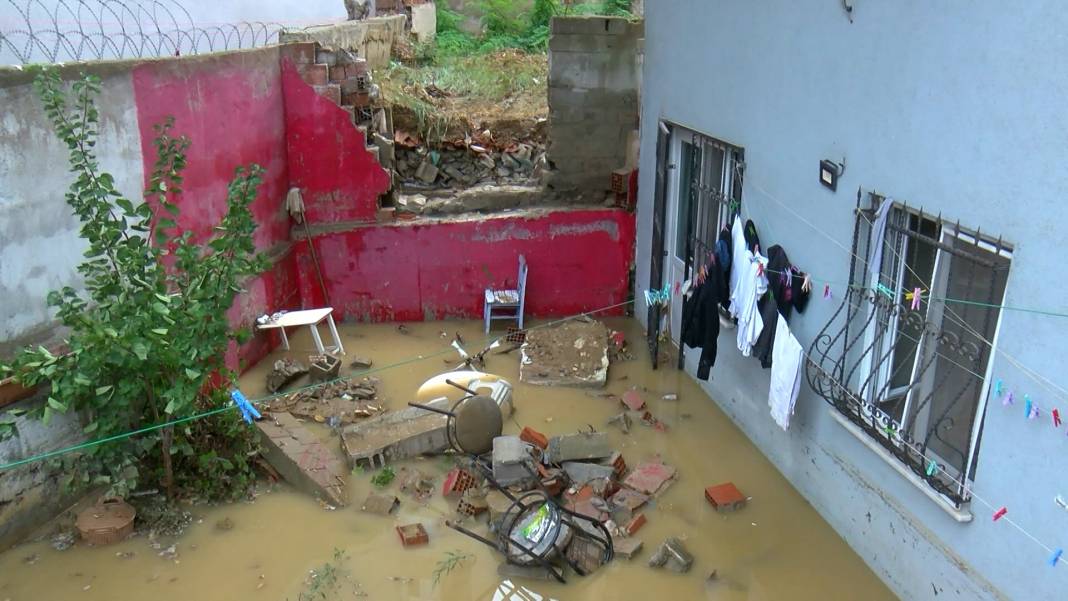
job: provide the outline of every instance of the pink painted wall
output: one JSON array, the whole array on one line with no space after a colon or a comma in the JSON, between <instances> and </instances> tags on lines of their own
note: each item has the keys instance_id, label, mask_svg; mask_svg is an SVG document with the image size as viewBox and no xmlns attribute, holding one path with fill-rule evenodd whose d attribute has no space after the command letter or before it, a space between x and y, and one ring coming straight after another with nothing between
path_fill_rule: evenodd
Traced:
<instances>
[{"instance_id":1,"label":"pink painted wall","mask_svg":"<svg viewBox=\"0 0 1068 601\"><path fill-rule=\"evenodd\" d=\"M537 216L491 216L462 221L381 225L316 236L315 242L332 304L344 319L367 321L412 320L481 317L483 289L515 284L518 254L524 254L529 264L527 314L535 316L561 316L624 302L628 295L628 275L633 256L635 215L616 209L554 210ZM302 300L313 305L323 303L306 243L296 246Z\"/></svg>"},{"instance_id":2,"label":"pink painted wall","mask_svg":"<svg viewBox=\"0 0 1068 601\"><path fill-rule=\"evenodd\" d=\"M288 244L290 220L282 205L288 185L285 112L277 49L177 59L137 64L132 73L146 184L157 156L153 143L155 125L170 117L175 117L174 135L186 135L191 139L178 224L200 237L208 237L226 210L227 187L237 167L256 162L265 169L259 193L251 208L259 226L255 235L256 248L265 251ZM247 283L245 289L227 315L233 325L250 327L258 315L284 307L300 306L295 279L295 255L288 251L271 270ZM235 348L228 355L228 364L237 368L239 361L250 365L266 355L274 343L266 336L256 336L238 352Z\"/></svg>"},{"instance_id":3,"label":"pink painted wall","mask_svg":"<svg viewBox=\"0 0 1068 601\"><path fill-rule=\"evenodd\" d=\"M281 68L285 105L290 185L301 189L309 223L348 221L374 221L378 205L378 197L389 189L389 175L366 149L364 134L353 124L351 114L317 93L314 88L303 81L291 59L283 58Z\"/></svg>"}]
</instances>

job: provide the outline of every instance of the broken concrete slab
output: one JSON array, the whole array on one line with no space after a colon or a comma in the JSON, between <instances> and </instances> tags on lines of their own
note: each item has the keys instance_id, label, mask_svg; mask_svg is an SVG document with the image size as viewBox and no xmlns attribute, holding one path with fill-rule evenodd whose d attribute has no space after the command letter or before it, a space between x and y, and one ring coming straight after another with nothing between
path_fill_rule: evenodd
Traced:
<instances>
[{"instance_id":1,"label":"broken concrete slab","mask_svg":"<svg viewBox=\"0 0 1068 601\"><path fill-rule=\"evenodd\" d=\"M361 510L373 514L385 516L389 515L395 511L400 505L400 501L395 495L389 494L380 494L372 493L367 498L362 505Z\"/></svg>"},{"instance_id":2,"label":"broken concrete slab","mask_svg":"<svg viewBox=\"0 0 1068 601\"><path fill-rule=\"evenodd\" d=\"M595 479L611 479L615 474L615 468L611 465L606 466L602 465L582 462L569 461L563 463L563 469L574 484L580 486Z\"/></svg>"},{"instance_id":3,"label":"broken concrete slab","mask_svg":"<svg viewBox=\"0 0 1068 601\"><path fill-rule=\"evenodd\" d=\"M320 383L335 379L338 377L341 364L341 360L337 357L329 354L314 356L310 362L309 374L311 383Z\"/></svg>"},{"instance_id":4,"label":"broken concrete slab","mask_svg":"<svg viewBox=\"0 0 1068 601\"><path fill-rule=\"evenodd\" d=\"M649 500L649 496L639 492L626 488L622 488L609 498L610 503L617 507L625 507L631 511L635 511L643 505Z\"/></svg>"},{"instance_id":5,"label":"broken concrete slab","mask_svg":"<svg viewBox=\"0 0 1068 601\"><path fill-rule=\"evenodd\" d=\"M679 573L684 573L689 571L692 566L694 559L692 555L687 551L679 539L673 537L667 539L650 558L648 564L651 567L664 567L672 571Z\"/></svg>"},{"instance_id":6,"label":"broken concrete slab","mask_svg":"<svg viewBox=\"0 0 1068 601\"><path fill-rule=\"evenodd\" d=\"M607 422L610 425L616 425L621 429L624 434L628 434L632 425L632 419L627 412L622 412L610 418Z\"/></svg>"},{"instance_id":7,"label":"broken concrete slab","mask_svg":"<svg viewBox=\"0 0 1068 601\"><path fill-rule=\"evenodd\" d=\"M630 560L639 553L644 543L640 540L635 538L625 538L613 536L612 539L614 552L614 556Z\"/></svg>"},{"instance_id":8,"label":"broken concrete slab","mask_svg":"<svg viewBox=\"0 0 1068 601\"><path fill-rule=\"evenodd\" d=\"M665 490L676 475L676 469L658 461L650 461L637 465L623 482L623 486L632 490L649 495L655 495Z\"/></svg>"},{"instance_id":9,"label":"broken concrete slab","mask_svg":"<svg viewBox=\"0 0 1068 601\"><path fill-rule=\"evenodd\" d=\"M263 456L288 482L334 506L344 506L347 502L345 477L347 473L345 466L333 451L327 449L314 434L289 413L274 413L267 419L255 422L260 435Z\"/></svg>"},{"instance_id":10,"label":"broken concrete slab","mask_svg":"<svg viewBox=\"0 0 1068 601\"><path fill-rule=\"evenodd\" d=\"M308 373L308 369L298 362L288 358L278 360L274 363L272 371L268 373L266 380L266 388L270 393L274 393L280 390L304 374Z\"/></svg>"},{"instance_id":11,"label":"broken concrete slab","mask_svg":"<svg viewBox=\"0 0 1068 601\"><path fill-rule=\"evenodd\" d=\"M609 361L607 353L608 330L602 323L595 321L572 320L553 327L529 331L521 348L520 381L535 385L590 387L602 387L606 384Z\"/></svg>"},{"instance_id":12,"label":"broken concrete slab","mask_svg":"<svg viewBox=\"0 0 1068 601\"><path fill-rule=\"evenodd\" d=\"M550 463L559 463L567 461L600 459L611 456L613 452L606 433L598 432L582 433L569 435L555 436L550 439L548 448L546 452L546 461Z\"/></svg>"},{"instance_id":13,"label":"broken concrete slab","mask_svg":"<svg viewBox=\"0 0 1068 601\"><path fill-rule=\"evenodd\" d=\"M360 357L354 357L350 363L350 367L356 369L367 369L372 367L373 363L372 359L368 358Z\"/></svg>"},{"instance_id":14,"label":"broken concrete slab","mask_svg":"<svg viewBox=\"0 0 1068 601\"><path fill-rule=\"evenodd\" d=\"M531 452L531 446L524 442L518 436L498 436L493 439L493 451L492 455L493 479L502 486L509 486L531 480L533 470Z\"/></svg>"},{"instance_id":15,"label":"broken concrete slab","mask_svg":"<svg viewBox=\"0 0 1068 601\"><path fill-rule=\"evenodd\" d=\"M425 454L442 453L449 445L446 430L447 416L415 407L405 409L384 414L346 427L342 432L342 445L351 466L367 465L373 468L383 466L388 463ZM447 402L443 400L426 404L447 410Z\"/></svg>"}]
</instances>

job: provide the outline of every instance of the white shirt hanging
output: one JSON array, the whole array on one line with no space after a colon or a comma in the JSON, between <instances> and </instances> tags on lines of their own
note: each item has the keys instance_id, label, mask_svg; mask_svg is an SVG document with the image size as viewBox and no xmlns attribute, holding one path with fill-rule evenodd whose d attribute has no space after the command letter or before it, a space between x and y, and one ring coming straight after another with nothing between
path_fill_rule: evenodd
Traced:
<instances>
[{"instance_id":1,"label":"white shirt hanging","mask_svg":"<svg viewBox=\"0 0 1068 601\"><path fill-rule=\"evenodd\" d=\"M743 248L742 254L731 259L735 270L741 272L737 284L731 291L731 304L732 314L738 319L738 328L736 339L738 348L745 357L751 356L753 346L759 337L764 325L756 302L768 290L768 282L764 268L768 259L758 253L755 254Z\"/></svg>"},{"instance_id":2,"label":"white shirt hanging","mask_svg":"<svg viewBox=\"0 0 1068 601\"><path fill-rule=\"evenodd\" d=\"M783 430L787 430L793 413L800 386L802 364L804 353L803 348L790 331L787 322L782 316L778 315L773 349L769 396L770 411L774 420Z\"/></svg>"}]
</instances>

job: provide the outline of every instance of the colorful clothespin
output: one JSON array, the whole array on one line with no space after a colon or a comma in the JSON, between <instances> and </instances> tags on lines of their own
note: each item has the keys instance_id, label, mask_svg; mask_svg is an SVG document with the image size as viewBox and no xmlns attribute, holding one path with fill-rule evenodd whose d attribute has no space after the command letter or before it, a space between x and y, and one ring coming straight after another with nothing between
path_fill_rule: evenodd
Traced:
<instances>
[{"instance_id":1,"label":"colorful clothespin","mask_svg":"<svg viewBox=\"0 0 1068 601\"><path fill-rule=\"evenodd\" d=\"M905 293L905 299L911 302L911 310L918 310L921 308L922 292L922 288L916 287L912 291Z\"/></svg>"},{"instance_id":2,"label":"colorful clothespin","mask_svg":"<svg viewBox=\"0 0 1068 601\"><path fill-rule=\"evenodd\" d=\"M930 477L934 476L937 470L937 463L933 460L929 460L926 470L926 476Z\"/></svg>"},{"instance_id":3,"label":"colorful clothespin","mask_svg":"<svg viewBox=\"0 0 1068 601\"><path fill-rule=\"evenodd\" d=\"M832 299L832 293L829 285L825 284L824 288L823 297L826 301Z\"/></svg>"},{"instance_id":4,"label":"colorful clothespin","mask_svg":"<svg viewBox=\"0 0 1068 601\"><path fill-rule=\"evenodd\" d=\"M894 298L894 294L892 290L888 287L881 283L878 283L876 288L877 292L884 294L887 298L892 299Z\"/></svg>"},{"instance_id":5,"label":"colorful clothespin","mask_svg":"<svg viewBox=\"0 0 1068 601\"><path fill-rule=\"evenodd\" d=\"M997 521L1003 517L1007 512L1007 507L1002 507L996 511L993 515L993 521Z\"/></svg>"},{"instance_id":6,"label":"colorful clothespin","mask_svg":"<svg viewBox=\"0 0 1068 601\"><path fill-rule=\"evenodd\" d=\"M1032 402L1028 394L1024 394L1025 406L1025 414L1030 420L1032 412Z\"/></svg>"},{"instance_id":7,"label":"colorful clothespin","mask_svg":"<svg viewBox=\"0 0 1068 601\"><path fill-rule=\"evenodd\" d=\"M1056 567L1061 558L1064 549L1058 548L1053 553L1050 558L1048 563L1052 567Z\"/></svg>"},{"instance_id":8,"label":"colorful clothespin","mask_svg":"<svg viewBox=\"0 0 1068 601\"><path fill-rule=\"evenodd\" d=\"M681 282L677 281L676 281L674 287L674 294L678 295L680 293L681 287Z\"/></svg>"},{"instance_id":9,"label":"colorful clothespin","mask_svg":"<svg viewBox=\"0 0 1068 601\"><path fill-rule=\"evenodd\" d=\"M1003 405L1005 406L1014 405L1014 392L1010 391L1005 395L1003 401Z\"/></svg>"},{"instance_id":10,"label":"colorful clothespin","mask_svg":"<svg viewBox=\"0 0 1068 601\"><path fill-rule=\"evenodd\" d=\"M995 383L995 394L997 397L1001 397L1003 393L1003 383L1001 379L997 379Z\"/></svg>"},{"instance_id":11,"label":"colorful clothespin","mask_svg":"<svg viewBox=\"0 0 1068 601\"><path fill-rule=\"evenodd\" d=\"M1033 405L1029 414L1028 415L1028 419L1033 420L1040 416L1040 410L1037 405L1037 404Z\"/></svg>"},{"instance_id":12,"label":"colorful clothespin","mask_svg":"<svg viewBox=\"0 0 1068 601\"><path fill-rule=\"evenodd\" d=\"M1054 408L1051 412L1052 419L1053 421L1054 427L1059 427L1061 424L1061 420L1058 409Z\"/></svg>"},{"instance_id":13,"label":"colorful clothespin","mask_svg":"<svg viewBox=\"0 0 1068 601\"><path fill-rule=\"evenodd\" d=\"M234 389L231 393L231 398L240 411L244 420L250 424L256 419L260 419L261 415L256 409L238 389Z\"/></svg>"}]
</instances>

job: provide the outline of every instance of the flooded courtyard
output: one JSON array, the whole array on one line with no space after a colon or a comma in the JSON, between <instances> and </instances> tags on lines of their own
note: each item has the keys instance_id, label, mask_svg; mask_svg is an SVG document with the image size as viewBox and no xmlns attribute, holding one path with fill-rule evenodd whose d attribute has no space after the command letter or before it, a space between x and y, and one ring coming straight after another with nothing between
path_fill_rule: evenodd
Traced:
<instances>
[{"instance_id":1,"label":"flooded courtyard","mask_svg":"<svg viewBox=\"0 0 1068 601\"><path fill-rule=\"evenodd\" d=\"M440 496L440 485L450 463L439 458L412 459L393 467L415 466L437 478L434 494L424 505L399 491L399 478L385 489L402 499L397 513L385 518L360 511L361 501L372 491L371 474L356 470L349 479L349 506L330 511L310 496L278 483L251 502L219 506L192 506L193 524L180 539L162 541L162 548L176 542L175 553L162 555L144 536L96 549L80 543L65 551L55 551L46 540L20 545L0 555L0 601L77 599L86 601L288 599L306 598L419 600L656 599L765 600L892 599L896 598L687 375L670 367L651 370L638 322L614 317L605 323L625 333L635 359L611 365L606 391L619 396L633 388L641 390L651 412L668 427L664 430L635 424L627 434L605 422L621 411L619 399L589 394L589 389L531 386L519 382L519 353L487 355L485 371L508 379L514 386L515 415L505 420L504 433L515 435L526 425L550 436L594 428L606 432L629 466L657 457L678 469L677 480L644 511L649 522L635 535L645 546L631 561L620 557L587 577L570 574L567 585L527 580L509 581L498 576L499 553L446 527L445 520L455 518L453 504ZM347 365L353 356L372 357L380 395L390 409L403 409L426 379L455 367L461 361L448 344L459 331L469 352L477 352L484 337L481 322L431 322L414 324L346 324L340 328L346 351L342 376L355 372ZM279 350L244 374L241 388L250 399L265 396L264 377L275 359L287 356L304 362L313 346L306 332L294 333L290 352ZM679 537L696 559L686 575L651 568L645 562L666 537ZM731 481L752 499L736 513L717 513L702 496L705 486ZM394 526L421 521L429 533L429 545L403 549ZM329 563L335 584L321 597L309 573ZM469 555L450 572L434 574L450 551ZM326 425L310 424L339 453L338 437Z\"/></svg>"}]
</instances>

